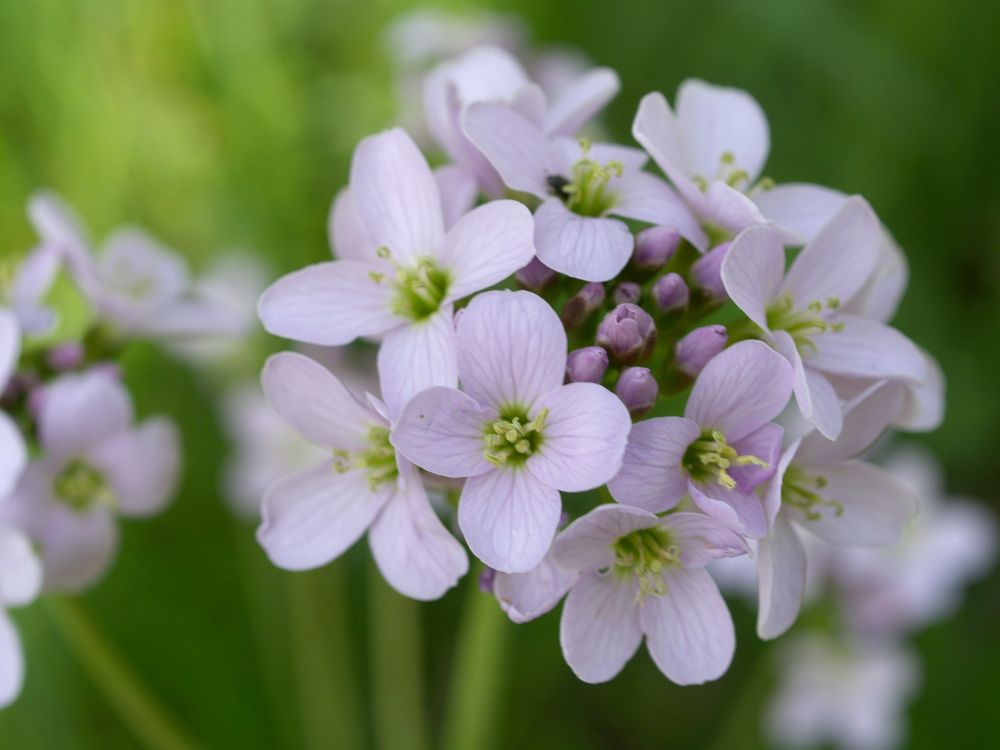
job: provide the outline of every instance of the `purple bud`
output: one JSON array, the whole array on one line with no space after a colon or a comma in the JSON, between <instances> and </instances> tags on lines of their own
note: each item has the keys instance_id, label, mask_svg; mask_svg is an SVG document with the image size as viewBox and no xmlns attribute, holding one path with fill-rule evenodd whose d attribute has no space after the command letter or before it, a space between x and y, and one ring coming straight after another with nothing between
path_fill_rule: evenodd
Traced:
<instances>
[{"instance_id":1,"label":"purple bud","mask_svg":"<svg viewBox=\"0 0 1000 750\"><path fill-rule=\"evenodd\" d=\"M524 289L535 291L539 291L545 288L556 276L556 272L549 268L535 256L527 265L518 270L515 274L515 278L519 286Z\"/></svg>"},{"instance_id":2,"label":"purple bud","mask_svg":"<svg viewBox=\"0 0 1000 750\"><path fill-rule=\"evenodd\" d=\"M615 392L628 409L633 418L641 417L652 408L658 396L659 388L655 378L649 369L642 367L629 367L622 371L615 388Z\"/></svg>"},{"instance_id":3,"label":"purple bud","mask_svg":"<svg viewBox=\"0 0 1000 750\"><path fill-rule=\"evenodd\" d=\"M648 227L636 235L633 263L637 269L648 271L656 271L666 265L676 252L680 241L680 234L676 228L666 225Z\"/></svg>"},{"instance_id":4,"label":"purple bud","mask_svg":"<svg viewBox=\"0 0 1000 750\"><path fill-rule=\"evenodd\" d=\"M568 330L576 329L585 321L587 317L601 306L605 299L605 290L603 284L596 282L592 282L587 284L564 304L561 313L561 319Z\"/></svg>"},{"instance_id":5,"label":"purple bud","mask_svg":"<svg viewBox=\"0 0 1000 750\"><path fill-rule=\"evenodd\" d=\"M568 382L583 382L600 383L609 364L609 360L607 352L599 346L589 346L569 352L566 368L566 378Z\"/></svg>"},{"instance_id":6,"label":"purple bud","mask_svg":"<svg viewBox=\"0 0 1000 750\"><path fill-rule=\"evenodd\" d=\"M596 343L606 349L612 360L619 364L631 364L647 357L652 353L656 340L656 327L654 321L646 311L634 304L627 303L619 305L607 314L598 327Z\"/></svg>"},{"instance_id":7,"label":"purple bud","mask_svg":"<svg viewBox=\"0 0 1000 750\"><path fill-rule=\"evenodd\" d=\"M492 568L488 567L481 572L478 581L479 588L482 593L493 594L495 576L497 571Z\"/></svg>"},{"instance_id":8,"label":"purple bud","mask_svg":"<svg viewBox=\"0 0 1000 750\"><path fill-rule=\"evenodd\" d=\"M85 351L83 346L77 342L68 342L56 346L47 353L47 363L53 370L60 371L72 370L79 366L83 361L85 356Z\"/></svg>"},{"instance_id":9,"label":"purple bud","mask_svg":"<svg viewBox=\"0 0 1000 750\"><path fill-rule=\"evenodd\" d=\"M47 386L40 384L35 386L28 391L26 401L29 413L33 419L37 421L40 417L42 411L47 397Z\"/></svg>"},{"instance_id":10,"label":"purple bud","mask_svg":"<svg viewBox=\"0 0 1000 750\"><path fill-rule=\"evenodd\" d=\"M689 290L682 277L676 273L668 273L657 280L652 287L652 295L656 305L660 310L667 312L686 309L689 302Z\"/></svg>"},{"instance_id":11,"label":"purple bud","mask_svg":"<svg viewBox=\"0 0 1000 750\"><path fill-rule=\"evenodd\" d=\"M725 242L712 249L692 265L691 272L693 278L698 287L702 289L709 298L717 302L722 302L728 299L728 295L721 277L721 269L722 263L731 245L731 242Z\"/></svg>"},{"instance_id":12,"label":"purple bud","mask_svg":"<svg viewBox=\"0 0 1000 750\"><path fill-rule=\"evenodd\" d=\"M676 344L674 353L676 366L680 371L693 378L697 376L711 359L725 349L728 341L728 335L725 327L721 325L710 325L695 329L685 336Z\"/></svg>"},{"instance_id":13,"label":"purple bud","mask_svg":"<svg viewBox=\"0 0 1000 750\"><path fill-rule=\"evenodd\" d=\"M615 288L613 295L613 300L616 304L629 303L637 303L641 296L641 288L639 284L632 282L623 282Z\"/></svg>"}]
</instances>

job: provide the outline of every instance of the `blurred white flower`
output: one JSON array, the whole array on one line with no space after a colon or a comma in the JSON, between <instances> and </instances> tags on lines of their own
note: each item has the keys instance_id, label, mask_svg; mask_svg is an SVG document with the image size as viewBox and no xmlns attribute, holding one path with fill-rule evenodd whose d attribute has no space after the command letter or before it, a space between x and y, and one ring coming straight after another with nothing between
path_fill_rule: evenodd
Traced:
<instances>
[{"instance_id":1,"label":"blurred white flower","mask_svg":"<svg viewBox=\"0 0 1000 750\"><path fill-rule=\"evenodd\" d=\"M41 587L42 575L41 567L28 539L18 530L7 527L0 527L0 709L14 701L20 692L24 678L24 662L20 639L13 623L6 614L6 608L24 606L35 599Z\"/></svg>"}]
</instances>

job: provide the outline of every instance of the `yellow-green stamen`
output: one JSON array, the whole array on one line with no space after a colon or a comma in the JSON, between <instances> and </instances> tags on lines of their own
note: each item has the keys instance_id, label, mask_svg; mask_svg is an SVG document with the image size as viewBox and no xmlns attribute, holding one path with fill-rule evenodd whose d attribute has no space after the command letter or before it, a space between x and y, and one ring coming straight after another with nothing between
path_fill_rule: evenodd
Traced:
<instances>
[{"instance_id":1,"label":"yellow-green stamen","mask_svg":"<svg viewBox=\"0 0 1000 750\"><path fill-rule=\"evenodd\" d=\"M823 489L828 485L825 477L810 474L792 465L787 470L782 480L782 504L796 509L802 513L807 520L818 520L823 517L818 508L827 507L832 508L836 516L841 516L844 511L843 504L836 500L827 499L818 491Z\"/></svg>"},{"instance_id":2,"label":"yellow-green stamen","mask_svg":"<svg viewBox=\"0 0 1000 750\"><path fill-rule=\"evenodd\" d=\"M77 513L84 513L98 505L105 505L111 507L116 506L116 495L108 484L103 473L84 460L78 458L69 461L55 479L53 486L55 497Z\"/></svg>"},{"instance_id":3,"label":"yellow-green stamen","mask_svg":"<svg viewBox=\"0 0 1000 750\"><path fill-rule=\"evenodd\" d=\"M387 427L374 426L369 429L369 445L366 450L354 452L339 449L333 451L333 467L336 472L343 473L353 469L364 471L368 474L369 487L374 492L380 485L397 479L398 473L395 450L389 440L390 431Z\"/></svg>"},{"instance_id":4,"label":"yellow-green stamen","mask_svg":"<svg viewBox=\"0 0 1000 750\"><path fill-rule=\"evenodd\" d=\"M792 294L786 293L781 295L766 308L767 326L772 330L783 330L789 333L799 350L810 349L814 350L815 346L811 340L813 336L827 332L840 332L845 324L828 321L824 316L824 311L831 312L840 308L840 299L832 297L823 302L818 300L811 302L803 309L796 310Z\"/></svg>"},{"instance_id":5,"label":"yellow-green stamen","mask_svg":"<svg viewBox=\"0 0 1000 750\"><path fill-rule=\"evenodd\" d=\"M638 530L617 539L613 545L615 560L613 568L614 575L626 579L634 575L638 580L639 588L636 595L636 600L639 604L647 596L663 596L666 592L666 586L662 576L665 569L681 567L679 547L674 543L669 531L661 527L653 527Z\"/></svg>"},{"instance_id":6,"label":"yellow-green stamen","mask_svg":"<svg viewBox=\"0 0 1000 750\"><path fill-rule=\"evenodd\" d=\"M607 188L613 177L621 177L623 173L623 165L615 160L603 165L589 158L590 142L586 139L580 139L582 157L573 165L571 178L555 175L550 176L547 181L552 193L564 201L568 209L579 215L591 217L603 216L617 204L617 196Z\"/></svg>"},{"instance_id":7,"label":"yellow-green stamen","mask_svg":"<svg viewBox=\"0 0 1000 750\"><path fill-rule=\"evenodd\" d=\"M736 466L755 465L766 469L770 465L755 455L741 455L728 443L724 434L718 430L707 430L695 441L689 445L682 460L682 466L695 481L714 481L730 491L736 488L736 481L729 473L729 469Z\"/></svg>"},{"instance_id":8,"label":"yellow-green stamen","mask_svg":"<svg viewBox=\"0 0 1000 750\"><path fill-rule=\"evenodd\" d=\"M486 425L483 438L485 445L483 454L486 459L495 466L516 466L521 464L538 450L541 445L543 437L542 433L549 409L541 410L533 419L529 420L523 410L517 409L505 410L498 419Z\"/></svg>"}]
</instances>

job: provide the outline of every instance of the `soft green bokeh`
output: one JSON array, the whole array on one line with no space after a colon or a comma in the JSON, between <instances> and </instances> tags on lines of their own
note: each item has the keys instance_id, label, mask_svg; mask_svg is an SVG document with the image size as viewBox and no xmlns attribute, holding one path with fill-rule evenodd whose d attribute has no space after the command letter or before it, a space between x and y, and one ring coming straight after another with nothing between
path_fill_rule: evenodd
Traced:
<instances>
[{"instance_id":1,"label":"soft green bokeh","mask_svg":"<svg viewBox=\"0 0 1000 750\"><path fill-rule=\"evenodd\" d=\"M344 182L356 140L393 122L392 78L376 33L408 3L304 0L8 0L0 9L0 255L22 253L34 242L23 211L29 192L45 185L65 194L99 236L122 222L140 222L187 255L197 270L226 247L251 247L271 259L275 274L327 258L326 219L331 197ZM573 44L621 73L624 89L606 116L612 133L625 141L639 96L656 88L671 96L682 78L694 76L749 89L764 106L772 127L771 178L819 182L867 196L910 256L912 280L896 324L939 358L949 378L949 416L940 431L922 438L941 455L952 490L997 504L1000 344L1000 184L996 142L1000 127L1000 3L922 0L721 2L631 0L543 3L520 1L489 6L522 14L539 42ZM368 732L380 711L369 712L368 685L387 664L369 664L367 551L361 545L330 571L294 578L271 569L253 540L251 527L230 518L217 489L219 468L227 450L218 422L215 387L147 346L130 352L126 370L142 412L172 414L184 431L186 472L178 502L158 521L125 524L119 564L84 601L188 728L212 748L301 747L337 746L339 711L360 714ZM504 623L503 697L492 708L496 747L555 749L757 746L757 710L768 685L767 652L753 637L752 611L734 602L740 642L732 670L719 684L682 690L666 682L643 655L610 685L588 686L575 680L559 655L556 614L520 628ZM1000 580L996 576L973 587L959 615L919 635L924 688L910 710L912 748L998 746ZM0 746L7 748L128 748L135 743L80 670L39 605L14 613L27 645L30 678L20 702L0 715ZM423 623L425 699L433 732L439 732L463 594L457 590L440 602L409 609L375 596L374 609L394 612L404 637L406 616ZM318 635L330 637L329 661L356 678L359 690L316 706L317 677L291 655ZM322 592L346 587L349 606L337 612L323 607ZM384 739L402 730L380 726L374 734ZM332 647L344 636L353 644L341 654Z\"/></svg>"}]
</instances>

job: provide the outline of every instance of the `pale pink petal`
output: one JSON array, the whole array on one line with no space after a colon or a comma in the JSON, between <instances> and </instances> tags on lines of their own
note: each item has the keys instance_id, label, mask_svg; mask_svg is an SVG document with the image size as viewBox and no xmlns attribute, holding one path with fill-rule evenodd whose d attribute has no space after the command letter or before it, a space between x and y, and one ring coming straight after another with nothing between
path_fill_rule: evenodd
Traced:
<instances>
[{"instance_id":1,"label":"pale pink petal","mask_svg":"<svg viewBox=\"0 0 1000 750\"><path fill-rule=\"evenodd\" d=\"M455 300L499 283L529 262L535 253L533 238L534 224L531 214L525 206L512 200L499 200L485 204L464 215L451 229L446 236L442 260L452 276L447 299Z\"/></svg>"},{"instance_id":2,"label":"pale pink petal","mask_svg":"<svg viewBox=\"0 0 1000 750\"><path fill-rule=\"evenodd\" d=\"M577 579L578 574L577 570L560 565L550 552L541 563L529 571L516 574L496 573L493 584L493 592L502 608L513 622L520 623L532 620L548 612L560 601Z\"/></svg>"},{"instance_id":3,"label":"pale pink petal","mask_svg":"<svg viewBox=\"0 0 1000 750\"><path fill-rule=\"evenodd\" d=\"M342 260L317 264L286 275L265 290L258 304L258 313L266 330L277 336L325 346L336 346L349 343L358 337L380 334L406 322L393 309L393 272L382 264Z\"/></svg>"},{"instance_id":4,"label":"pale pink petal","mask_svg":"<svg viewBox=\"0 0 1000 750\"><path fill-rule=\"evenodd\" d=\"M14 624L6 613L0 608L0 708L4 708L13 703L20 693L24 682L24 657L20 639Z\"/></svg>"},{"instance_id":5,"label":"pale pink petal","mask_svg":"<svg viewBox=\"0 0 1000 750\"><path fill-rule=\"evenodd\" d=\"M680 561L684 568L702 567L720 558L733 557L747 554L749 550L743 538L721 523L707 515L693 512L677 512L665 516L661 522L661 526L670 532L671 539L680 549Z\"/></svg>"},{"instance_id":6,"label":"pale pink petal","mask_svg":"<svg viewBox=\"0 0 1000 750\"><path fill-rule=\"evenodd\" d=\"M727 292L735 304L759 327L768 330L766 307L778 296L785 270L785 251L779 235L771 226L753 226L739 234L722 261L721 276Z\"/></svg>"},{"instance_id":7,"label":"pale pink petal","mask_svg":"<svg viewBox=\"0 0 1000 750\"><path fill-rule=\"evenodd\" d=\"M785 183L760 192L753 196L753 200L767 219L782 227L799 235L804 243L810 242L841 207L847 199L845 195L839 191L817 185L800 183Z\"/></svg>"},{"instance_id":8,"label":"pale pink petal","mask_svg":"<svg viewBox=\"0 0 1000 750\"><path fill-rule=\"evenodd\" d=\"M304 355L291 352L282 352L269 358L262 372L262 386L269 404L279 416L307 440L320 447L357 451L367 448L370 428L380 421L355 398L331 372L314 360Z\"/></svg>"},{"instance_id":9,"label":"pale pink petal","mask_svg":"<svg viewBox=\"0 0 1000 750\"><path fill-rule=\"evenodd\" d=\"M467 479L459 502L458 521L470 550L484 563L502 572L513 573L527 572L539 564L549 550L559 522L561 511L561 499L558 491L535 479L531 473L522 468L499 468Z\"/></svg>"},{"instance_id":10,"label":"pale pink petal","mask_svg":"<svg viewBox=\"0 0 1000 750\"><path fill-rule=\"evenodd\" d=\"M414 472L387 503L372 525L369 534L369 544L378 568L388 583L404 596L420 600L432 600L440 597L468 572L468 559L464 549L440 521L429 502L418 473Z\"/></svg>"},{"instance_id":11,"label":"pale pink petal","mask_svg":"<svg viewBox=\"0 0 1000 750\"><path fill-rule=\"evenodd\" d=\"M498 417L496 411L482 406L464 393L453 388L435 387L419 393L406 404L391 435L392 444L413 463L435 474L448 477L459 478L481 474L494 468L484 457L484 433L489 424Z\"/></svg>"},{"instance_id":12,"label":"pale pink petal","mask_svg":"<svg viewBox=\"0 0 1000 750\"><path fill-rule=\"evenodd\" d=\"M774 331L773 338L776 349L784 355L793 367L793 387L797 405L803 417L828 439L836 439L842 428L842 407L838 396L832 385L821 373L805 366L794 342L786 331Z\"/></svg>"},{"instance_id":13,"label":"pale pink petal","mask_svg":"<svg viewBox=\"0 0 1000 750\"><path fill-rule=\"evenodd\" d=\"M331 250L336 258L370 263L376 260L376 246L369 238L357 211L350 189L345 187L338 192L331 207L328 223L328 233Z\"/></svg>"},{"instance_id":14,"label":"pale pink petal","mask_svg":"<svg viewBox=\"0 0 1000 750\"><path fill-rule=\"evenodd\" d=\"M679 88L676 101L677 117L687 155L690 173L711 179L722 163L723 154L729 153L734 157L733 166L748 173L750 183L759 176L769 152L769 130L765 115L759 104L746 92L738 89L711 85L697 79L687 79Z\"/></svg>"},{"instance_id":15,"label":"pale pink petal","mask_svg":"<svg viewBox=\"0 0 1000 750\"><path fill-rule=\"evenodd\" d=\"M801 605L806 583L806 553L797 532L784 513L779 513L769 535L760 541L758 548L758 609L757 632L761 639L770 640L782 635L794 623Z\"/></svg>"},{"instance_id":16,"label":"pale pink petal","mask_svg":"<svg viewBox=\"0 0 1000 750\"><path fill-rule=\"evenodd\" d=\"M579 679L589 683L606 682L618 674L634 654L642 640L639 618L640 608L635 601L636 587L632 580L622 581L613 576L587 573L580 577L567 596L560 621L560 644L567 663Z\"/></svg>"},{"instance_id":17,"label":"pale pink petal","mask_svg":"<svg viewBox=\"0 0 1000 750\"><path fill-rule=\"evenodd\" d=\"M257 532L257 539L275 565L288 570L303 570L323 566L342 554L366 531L395 490L393 483L385 483L373 491L366 473L358 470L338 471L330 461L318 466L277 480L266 490L262 504L262 522Z\"/></svg>"},{"instance_id":18,"label":"pale pink petal","mask_svg":"<svg viewBox=\"0 0 1000 750\"><path fill-rule=\"evenodd\" d=\"M37 597L41 589L43 573L40 562L28 537L18 529L7 527L0 527L0 608L27 605Z\"/></svg>"},{"instance_id":19,"label":"pale pink petal","mask_svg":"<svg viewBox=\"0 0 1000 750\"><path fill-rule=\"evenodd\" d=\"M887 324L894 316L905 293L909 278L907 259L902 250L888 231L882 227L878 256L874 269L864 285L845 307L842 311Z\"/></svg>"},{"instance_id":20,"label":"pale pink petal","mask_svg":"<svg viewBox=\"0 0 1000 750\"><path fill-rule=\"evenodd\" d=\"M549 409L542 433L543 439L539 450L526 461L527 468L541 481L562 491L577 492L593 489L608 482L617 472L620 467L631 425L631 419L627 409L618 397L602 386L591 383L572 383L554 390L536 401L536 409Z\"/></svg>"},{"instance_id":21,"label":"pale pink petal","mask_svg":"<svg viewBox=\"0 0 1000 750\"><path fill-rule=\"evenodd\" d=\"M772 528L782 504L782 489L784 476L788 468L796 457L801 440L799 438L786 447L777 464L775 472L768 484L763 488L762 497L764 510L769 528Z\"/></svg>"},{"instance_id":22,"label":"pale pink petal","mask_svg":"<svg viewBox=\"0 0 1000 750\"><path fill-rule=\"evenodd\" d=\"M450 304L425 320L402 326L387 333L379 350L377 361L382 396L391 415L397 415L414 395L428 388L436 386L453 387L457 385L457 368L455 346L455 331L452 308Z\"/></svg>"},{"instance_id":23,"label":"pale pink petal","mask_svg":"<svg viewBox=\"0 0 1000 750\"><path fill-rule=\"evenodd\" d=\"M97 507L85 512L77 512L57 502L51 502L45 515L44 524L37 539L42 549L45 590L78 593L96 582L108 569L117 552L119 541L118 527L109 508Z\"/></svg>"},{"instance_id":24,"label":"pale pink petal","mask_svg":"<svg viewBox=\"0 0 1000 750\"><path fill-rule=\"evenodd\" d=\"M862 198L855 196L848 199L838 211L796 258L789 270L782 287L781 292L791 294L797 309L814 302L826 303L830 298L845 304L858 292L869 277L878 258L882 230L878 218L867 202Z\"/></svg>"},{"instance_id":25,"label":"pale pink petal","mask_svg":"<svg viewBox=\"0 0 1000 750\"><path fill-rule=\"evenodd\" d=\"M606 281L616 276L628 262L633 249L633 238L626 224L618 219L581 216L570 211L560 199L550 198L539 207L535 214L535 243L539 260L554 270L574 278L590 281Z\"/></svg>"},{"instance_id":26,"label":"pale pink petal","mask_svg":"<svg viewBox=\"0 0 1000 750\"><path fill-rule=\"evenodd\" d=\"M721 430L732 444L774 419L787 404L792 390L792 370L785 358L760 341L743 341L732 346L710 360L697 379L686 407L685 416L707 429Z\"/></svg>"},{"instance_id":27,"label":"pale pink petal","mask_svg":"<svg viewBox=\"0 0 1000 750\"><path fill-rule=\"evenodd\" d=\"M637 530L657 526L661 521L655 515L642 509L624 505L606 504L597 507L574 522L558 536L553 547L553 555L560 564L581 571L598 571L612 566L615 560L614 543L619 539Z\"/></svg>"},{"instance_id":28,"label":"pale pink petal","mask_svg":"<svg viewBox=\"0 0 1000 750\"><path fill-rule=\"evenodd\" d=\"M932 431L939 427L944 418L945 400L945 381L944 374L935 359L923 351L926 360L927 374L921 383L906 383L906 396L903 409L896 419L895 424L902 429L913 431Z\"/></svg>"},{"instance_id":29,"label":"pale pink petal","mask_svg":"<svg viewBox=\"0 0 1000 750\"><path fill-rule=\"evenodd\" d=\"M16 368L20 354L20 331L16 317L8 310L0 308L0 390L5 388L11 375Z\"/></svg>"},{"instance_id":30,"label":"pale pink petal","mask_svg":"<svg viewBox=\"0 0 1000 750\"><path fill-rule=\"evenodd\" d=\"M473 208L479 193L479 187L473 174L460 166L453 164L449 164L435 169L433 174L440 194L444 219L445 229L450 228L465 214Z\"/></svg>"},{"instance_id":31,"label":"pale pink petal","mask_svg":"<svg viewBox=\"0 0 1000 750\"><path fill-rule=\"evenodd\" d=\"M180 452L180 437L176 427L169 419L155 418L146 421L134 429L121 432L100 444L89 452L88 457L93 466L103 472L114 494L121 515L145 518L160 512L175 492L179 478L181 457Z\"/></svg>"},{"instance_id":32,"label":"pale pink petal","mask_svg":"<svg viewBox=\"0 0 1000 750\"><path fill-rule=\"evenodd\" d=\"M444 218L438 189L431 170L422 154L404 130L397 128L363 139L355 150L351 168L350 187L357 211L368 237L375 246L388 248L392 260L408 266L420 257L437 255L444 233Z\"/></svg>"},{"instance_id":33,"label":"pale pink petal","mask_svg":"<svg viewBox=\"0 0 1000 750\"><path fill-rule=\"evenodd\" d=\"M849 462L828 466L810 467L810 472L825 478L826 484L818 493L830 503L812 507L821 517L817 519L806 519L798 512L796 518L804 528L825 540L837 544L883 546L891 545L898 542L906 524L913 516L918 505L914 495L888 472L871 464L859 462Z\"/></svg>"},{"instance_id":34,"label":"pale pink petal","mask_svg":"<svg viewBox=\"0 0 1000 750\"><path fill-rule=\"evenodd\" d=\"M641 627L646 636L649 653L661 671L672 681L680 685L700 684L721 677L729 667L735 650L735 632L730 614L716 584L704 568L667 570L662 577L667 587L665 596L648 596L639 610Z\"/></svg>"},{"instance_id":35,"label":"pale pink petal","mask_svg":"<svg viewBox=\"0 0 1000 750\"><path fill-rule=\"evenodd\" d=\"M696 213L701 214L706 205L705 196L690 178L694 173L690 167L684 139L681 133L680 125L664 96L657 92L646 95L641 101L632 128L633 136L642 145Z\"/></svg>"},{"instance_id":36,"label":"pale pink petal","mask_svg":"<svg viewBox=\"0 0 1000 750\"><path fill-rule=\"evenodd\" d=\"M19 427L4 413L0 412L0 499L6 498L15 485L27 462L27 451Z\"/></svg>"},{"instance_id":37,"label":"pale pink petal","mask_svg":"<svg viewBox=\"0 0 1000 750\"><path fill-rule=\"evenodd\" d=\"M483 102L471 105L464 115L464 129L467 136L485 155L500 174L505 184L513 190L524 191L543 199L550 195L551 190L545 179L550 176L568 176L569 165L557 145L549 141L541 128L512 107L504 104Z\"/></svg>"},{"instance_id":38,"label":"pale pink petal","mask_svg":"<svg viewBox=\"0 0 1000 750\"><path fill-rule=\"evenodd\" d=\"M544 300L530 292L493 291L476 296L465 310L458 324L456 339L459 376L464 390L480 403L497 409L518 407L534 414L533 406L539 398L563 384L567 351L566 334L556 313Z\"/></svg>"},{"instance_id":39,"label":"pale pink petal","mask_svg":"<svg viewBox=\"0 0 1000 750\"><path fill-rule=\"evenodd\" d=\"M754 464L730 466L729 473L735 481L740 491L748 492L762 484L772 476L781 454L782 439L784 431L778 424L769 423L747 436L733 443L733 447L741 456L754 456L765 462L767 466L761 466Z\"/></svg>"},{"instance_id":40,"label":"pale pink petal","mask_svg":"<svg viewBox=\"0 0 1000 750\"><path fill-rule=\"evenodd\" d=\"M758 539L766 535L768 530L768 523L761 498L753 492L743 492L738 489L730 490L715 482L698 482L690 481L689 492L696 505L704 512L729 527L748 537Z\"/></svg>"},{"instance_id":41,"label":"pale pink petal","mask_svg":"<svg viewBox=\"0 0 1000 750\"><path fill-rule=\"evenodd\" d=\"M875 379L886 378L900 378L919 383L925 379L927 372L926 358L910 339L895 329L880 323L851 315L838 315L835 319L837 324L843 324L843 329L827 331L812 338L816 350L807 352L804 358L807 365L827 373Z\"/></svg>"},{"instance_id":42,"label":"pale pink petal","mask_svg":"<svg viewBox=\"0 0 1000 750\"><path fill-rule=\"evenodd\" d=\"M620 82L617 74L609 68L597 68L587 72L566 89L549 107L545 120L545 129L548 134L573 136L577 133L602 109L615 97L620 89Z\"/></svg>"},{"instance_id":43,"label":"pale pink petal","mask_svg":"<svg viewBox=\"0 0 1000 750\"><path fill-rule=\"evenodd\" d=\"M632 428L620 471L608 484L611 495L619 502L657 513L673 508L687 492L687 476L681 466L681 461L689 445L698 438L701 429L695 421L678 417L661 417L636 423Z\"/></svg>"},{"instance_id":44,"label":"pale pink petal","mask_svg":"<svg viewBox=\"0 0 1000 750\"><path fill-rule=\"evenodd\" d=\"M47 386L38 423L39 437L47 455L53 458L65 458L83 453L91 446L111 437L130 426L133 416L132 400L121 382L111 375L95 370L86 373L62 376Z\"/></svg>"},{"instance_id":45,"label":"pale pink petal","mask_svg":"<svg viewBox=\"0 0 1000 750\"><path fill-rule=\"evenodd\" d=\"M708 239L700 224L685 203L675 191L661 179L647 172L637 172L625 175L612 184L618 200L608 213L652 224L673 226L686 239L697 248L704 250L708 245Z\"/></svg>"},{"instance_id":46,"label":"pale pink petal","mask_svg":"<svg viewBox=\"0 0 1000 750\"><path fill-rule=\"evenodd\" d=\"M843 411L843 426L836 441L831 441L818 432L807 435L803 440L795 462L803 465L834 463L861 455L875 442L892 423L901 410L905 395L905 389L898 383L881 382L867 389L845 405Z\"/></svg>"},{"instance_id":47,"label":"pale pink petal","mask_svg":"<svg viewBox=\"0 0 1000 750\"><path fill-rule=\"evenodd\" d=\"M705 206L702 220L735 236L746 228L767 222L765 218L756 204L742 192L718 179L709 184L705 194ZM784 230L776 228L781 236L785 236Z\"/></svg>"}]
</instances>

